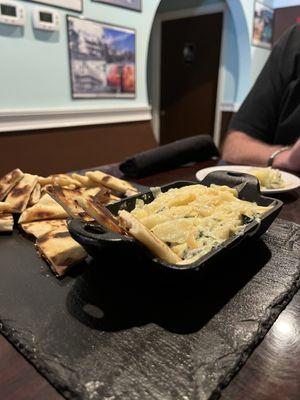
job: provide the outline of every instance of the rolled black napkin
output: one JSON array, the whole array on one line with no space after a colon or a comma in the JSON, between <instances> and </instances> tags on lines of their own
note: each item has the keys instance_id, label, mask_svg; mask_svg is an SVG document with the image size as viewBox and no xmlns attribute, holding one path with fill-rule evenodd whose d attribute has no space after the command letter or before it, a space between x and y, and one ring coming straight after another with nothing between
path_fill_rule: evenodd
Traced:
<instances>
[{"instance_id":1,"label":"rolled black napkin","mask_svg":"<svg viewBox=\"0 0 300 400\"><path fill-rule=\"evenodd\" d=\"M140 178L159 172L175 168L190 162L197 162L206 160L219 155L218 151L210 135L197 135L180 140L149 150L140 153L128 158L120 164L119 168L126 176L134 178Z\"/></svg>"}]
</instances>

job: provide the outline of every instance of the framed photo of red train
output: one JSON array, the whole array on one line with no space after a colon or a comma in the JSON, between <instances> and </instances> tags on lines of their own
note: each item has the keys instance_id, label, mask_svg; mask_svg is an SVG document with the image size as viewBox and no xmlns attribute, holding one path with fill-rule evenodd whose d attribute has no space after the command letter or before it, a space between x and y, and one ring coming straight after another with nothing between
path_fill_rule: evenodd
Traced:
<instances>
[{"instance_id":1,"label":"framed photo of red train","mask_svg":"<svg viewBox=\"0 0 300 400\"><path fill-rule=\"evenodd\" d=\"M67 20L68 42L72 95L73 99L94 98L135 98L136 94L136 34L135 30L107 24L87 19L83 19L68 15Z\"/></svg>"}]
</instances>

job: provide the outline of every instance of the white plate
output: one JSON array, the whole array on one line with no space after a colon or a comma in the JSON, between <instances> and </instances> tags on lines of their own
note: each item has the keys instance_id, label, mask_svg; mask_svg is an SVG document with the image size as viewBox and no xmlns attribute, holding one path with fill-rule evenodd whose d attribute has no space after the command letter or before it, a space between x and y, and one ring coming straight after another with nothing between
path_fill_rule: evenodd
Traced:
<instances>
[{"instance_id":1,"label":"white plate","mask_svg":"<svg viewBox=\"0 0 300 400\"><path fill-rule=\"evenodd\" d=\"M261 188L261 192L266 194L286 192L300 187L300 178L290 173L284 171L280 171L283 179L285 183L285 187L276 189L271 189ZM231 171L245 173L250 173L251 169L256 168L252 166L235 165L221 166L210 167L199 170L196 174L196 178L200 181L202 181L208 173L219 170L224 171Z\"/></svg>"}]
</instances>

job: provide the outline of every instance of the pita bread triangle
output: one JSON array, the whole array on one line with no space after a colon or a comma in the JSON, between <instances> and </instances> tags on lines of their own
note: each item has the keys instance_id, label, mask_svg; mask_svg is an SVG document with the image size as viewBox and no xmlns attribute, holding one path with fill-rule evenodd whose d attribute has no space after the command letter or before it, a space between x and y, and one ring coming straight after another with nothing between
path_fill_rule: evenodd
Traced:
<instances>
[{"instance_id":1,"label":"pita bread triangle","mask_svg":"<svg viewBox=\"0 0 300 400\"><path fill-rule=\"evenodd\" d=\"M15 169L3 176L0 180L0 201L2 201L13 187L22 179L24 175L23 172L19 169Z\"/></svg>"},{"instance_id":2,"label":"pita bread triangle","mask_svg":"<svg viewBox=\"0 0 300 400\"><path fill-rule=\"evenodd\" d=\"M41 256L46 260L55 274L62 277L70 267L84 260L87 256L87 254L81 245L72 238L67 229L62 227L63 228L58 228L47 233L41 237L36 242L36 247Z\"/></svg>"},{"instance_id":3,"label":"pita bread triangle","mask_svg":"<svg viewBox=\"0 0 300 400\"><path fill-rule=\"evenodd\" d=\"M34 221L21 224L22 229L28 234L34 236L35 238L39 238L51 231L59 228L63 228L65 229L67 228L66 221L65 219L55 219L51 220L46 220Z\"/></svg>"},{"instance_id":4,"label":"pita bread triangle","mask_svg":"<svg viewBox=\"0 0 300 400\"><path fill-rule=\"evenodd\" d=\"M8 194L6 201L14 210L14 212L20 213L24 211L29 201L32 192L38 180L38 176L33 175L25 173L21 180L14 186Z\"/></svg>"},{"instance_id":5,"label":"pita bread triangle","mask_svg":"<svg viewBox=\"0 0 300 400\"><path fill-rule=\"evenodd\" d=\"M21 215L18 222L22 223L40 220L59 219L64 219L68 217L68 215L64 209L54 200L47 194L44 194L37 204L25 210Z\"/></svg>"}]
</instances>

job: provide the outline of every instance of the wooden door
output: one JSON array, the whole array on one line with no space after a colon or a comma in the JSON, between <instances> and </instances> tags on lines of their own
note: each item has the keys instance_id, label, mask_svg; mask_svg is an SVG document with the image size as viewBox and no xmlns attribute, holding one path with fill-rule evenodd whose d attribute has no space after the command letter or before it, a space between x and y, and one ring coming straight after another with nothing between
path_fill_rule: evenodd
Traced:
<instances>
[{"instance_id":1,"label":"wooden door","mask_svg":"<svg viewBox=\"0 0 300 400\"><path fill-rule=\"evenodd\" d=\"M197 134L209 134L213 136L218 77L222 30L222 13L211 14L162 22L161 59L161 82L160 105L160 143L164 144Z\"/></svg>"}]
</instances>

